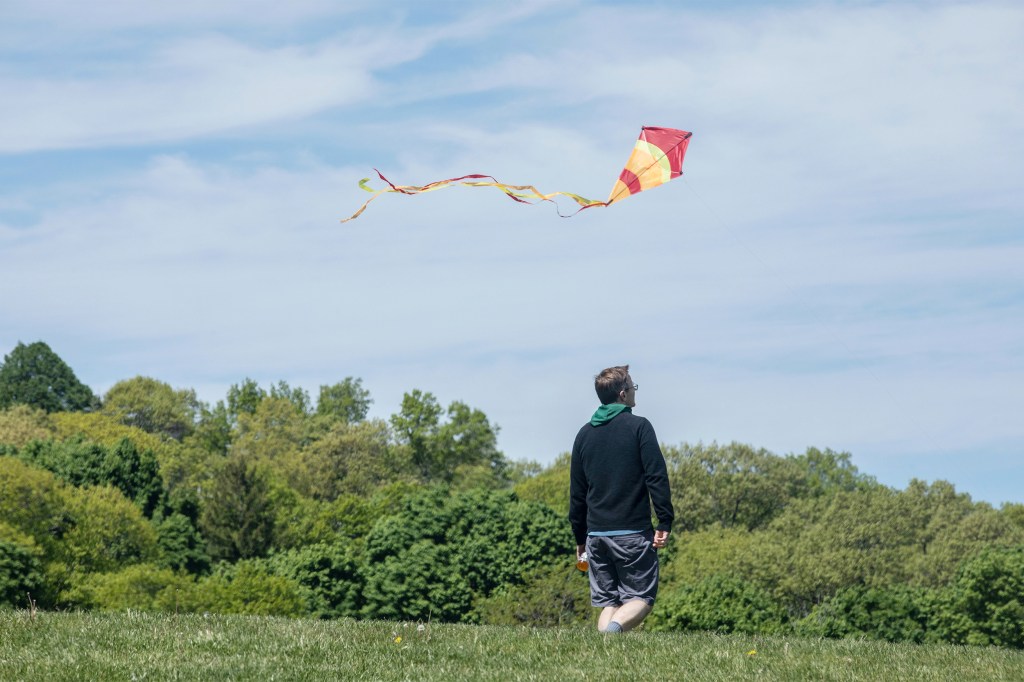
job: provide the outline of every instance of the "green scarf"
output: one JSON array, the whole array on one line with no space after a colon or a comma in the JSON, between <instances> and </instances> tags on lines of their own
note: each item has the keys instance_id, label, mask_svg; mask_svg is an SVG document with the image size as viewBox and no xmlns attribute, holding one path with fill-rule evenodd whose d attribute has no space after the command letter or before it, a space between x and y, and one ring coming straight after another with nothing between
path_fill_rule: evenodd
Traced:
<instances>
[{"instance_id":1,"label":"green scarf","mask_svg":"<svg viewBox=\"0 0 1024 682\"><path fill-rule=\"evenodd\" d=\"M631 412L631 408L623 403L602 404L596 411L592 417L590 423L593 426L600 426L612 420L622 412Z\"/></svg>"}]
</instances>

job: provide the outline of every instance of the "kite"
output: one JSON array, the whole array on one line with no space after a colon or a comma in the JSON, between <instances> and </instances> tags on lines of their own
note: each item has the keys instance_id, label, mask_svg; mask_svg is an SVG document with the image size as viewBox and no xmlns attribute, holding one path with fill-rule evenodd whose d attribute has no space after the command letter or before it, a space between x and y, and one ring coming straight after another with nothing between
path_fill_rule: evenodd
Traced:
<instances>
[{"instance_id":1,"label":"kite","mask_svg":"<svg viewBox=\"0 0 1024 682\"><path fill-rule=\"evenodd\" d=\"M433 191L457 184L472 187L495 187L517 202L531 204L531 199L553 202L555 196L566 196L581 206L572 215L589 208L606 207L639 192L656 187L682 175L682 164L692 133L678 129L644 126L629 158L606 201L596 201L568 192L541 193L533 185L510 185L498 182L493 176L474 174L433 182L423 186L395 185L378 170L374 169L379 177L388 187L376 190L368 185L370 178L360 180L359 187L373 194L351 217L341 220L343 223L358 218L373 200L383 193L399 193L409 195Z\"/></svg>"}]
</instances>

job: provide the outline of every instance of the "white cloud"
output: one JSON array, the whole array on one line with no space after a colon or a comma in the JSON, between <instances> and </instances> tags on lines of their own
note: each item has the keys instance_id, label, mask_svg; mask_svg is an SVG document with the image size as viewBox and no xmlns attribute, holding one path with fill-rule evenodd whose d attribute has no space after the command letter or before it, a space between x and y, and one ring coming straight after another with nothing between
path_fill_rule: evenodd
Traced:
<instances>
[{"instance_id":1,"label":"white cloud","mask_svg":"<svg viewBox=\"0 0 1024 682\"><path fill-rule=\"evenodd\" d=\"M374 72L414 60L442 41L463 40L544 9L540 3L525 3L497 12L471 12L451 23L438 26L407 26L396 11L371 16L376 25L351 26L342 13L335 12L323 28L331 38L280 44L259 33L243 38L232 36L232 20L276 26L275 19L294 22L315 18L327 9L321 2L307 2L259 16L260 8L244 3L185 3L164 8L133 3L122 12L110 9L87 13L76 23L77 11L66 15L51 7L20 6L14 19L40 21L44 32L53 29L68 42L64 44L43 40L42 59L53 64L41 73L28 59L13 59L0 73L0 93L6 105L0 110L0 154L85 147L141 144L192 139L258 125L292 120L385 97L375 82ZM109 45L82 44L82 37L100 29L120 36ZM138 24L166 29L148 41L125 32ZM202 25L208 18L218 29ZM24 53L7 47L20 58Z\"/></svg>"},{"instance_id":2,"label":"white cloud","mask_svg":"<svg viewBox=\"0 0 1024 682\"><path fill-rule=\"evenodd\" d=\"M812 445L850 450L864 472L953 478L924 455L1004 451L1020 439L1024 289L1020 221L1022 70L1014 69L1024 12L1005 3L881 4L873 3L727 12L582 6L551 13L538 3L426 25L353 15L351 27L273 45L258 36L190 29L164 36L127 65L91 53L79 72L22 65L0 71L0 86L25 95L0 116L0 146L12 152L9 177L29 158L37 174L0 192L0 347L43 337L99 391L137 372L205 391L209 401L246 376L315 386L360 375L386 417L412 387L478 406L503 427L501 443L509 454L547 461L570 444L573 430L592 407L591 376L607 363L631 362L642 387L641 407L667 442L735 439L787 453ZM642 123L693 128L686 178L617 205L562 221L551 206L519 207L494 190L457 188L415 197L384 195L355 223L337 224L367 197L355 185L376 164L395 182L415 184L471 172L604 199ZM30 150L113 145L223 137L227 130L251 148L244 159L192 142L187 153L133 154L101 173L46 176L67 155ZM318 136L349 141L319 154L320 137L284 134L315 115ZM179 24L201 23L202 8L184 6ZM656 24L673 42L654 46L649 27ZM63 100L76 117L51 112Z\"/></svg>"},{"instance_id":3,"label":"white cloud","mask_svg":"<svg viewBox=\"0 0 1024 682\"><path fill-rule=\"evenodd\" d=\"M71 0L5 0L4 11L7 25L43 26L60 34L73 33L106 32L147 28L169 29L187 27L203 29L211 24L260 25L279 26L364 11L373 4L348 0L342 5L328 0L294 0L284 3L267 0L219 0L215 2L200 0L182 0L170 3L142 3L131 0L105 0L100 3L85 4ZM45 36L36 35L36 39L46 43Z\"/></svg>"},{"instance_id":4,"label":"white cloud","mask_svg":"<svg viewBox=\"0 0 1024 682\"><path fill-rule=\"evenodd\" d=\"M332 44L259 50L219 35L182 41L159 50L132 64L120 64L88 78L60 79L24 76L0 76L0 92L5 92L7 105L0 111L0 153L178 140L309 115L330 107L356 103L373 94L373 83L361 56L353 50Z\"/></svg>"}]
</instances>

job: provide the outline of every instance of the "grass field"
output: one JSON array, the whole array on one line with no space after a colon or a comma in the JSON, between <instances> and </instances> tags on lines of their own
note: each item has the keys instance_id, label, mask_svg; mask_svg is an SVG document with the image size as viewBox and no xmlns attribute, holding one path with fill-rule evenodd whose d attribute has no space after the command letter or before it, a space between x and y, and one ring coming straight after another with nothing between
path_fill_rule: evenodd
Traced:
<instances>
[{"instance_id":1,"label":"grass field","mask_svg":"<svg viewBox=\"0 0 1024 682\"><path fill-rule=\"evenodd\" d=\"M749 680L957 680L1024 680L1024 652L994 648L900 645L863 641L841 641L731 635L634 633L608 637L586 629L546 629L407 623L297 620L242 616L160 615L141 613L30 613L23 611L0 611L0 680L258 680L266 682L277 680L684 680L688 681Z\"/></svg>"}]
</instances>

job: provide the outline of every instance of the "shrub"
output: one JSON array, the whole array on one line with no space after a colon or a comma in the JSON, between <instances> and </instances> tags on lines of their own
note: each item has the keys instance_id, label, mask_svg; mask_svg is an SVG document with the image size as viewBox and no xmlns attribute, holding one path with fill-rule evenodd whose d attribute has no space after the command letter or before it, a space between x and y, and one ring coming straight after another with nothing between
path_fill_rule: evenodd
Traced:
<instances>
[{"instance_id":1,"label":"shrub","mask_svg":"<svg viewBox=\"0 0 1024 682\"><path fill-rule=\"evenodd\" d=\"M215 613L278 616L300 616L306 614L306 599L303 588L295 580L274 574L265 560L243 560L234 565L223 565L212 575L198 580L193 602L189 605L192 610L208 610Z\"/></svg>"},{"instance_id":2,"label":"shrub","mask_svg":"<svg viewBox=\"0 0 1024 682\"><path fill-rule=\"evenodd\" d=\"M433 543L429 540L421 540L396 554L384 557L382 561L369 563L366 567L365 605L361 613L364 617L394 620L436 620L446 622L458 622L470 612L472 592L464 577L453 566L453 552L450 547Z\"/></svg>"},{"instance_id":3,"label":"shrub","mask_svg":"<svg viewBox=\"0 0 1024 682\"><path fill-rule=\"evenodd\" d=\"M935 617L937 632L947 641L962 644L1011 646L1019 648L1024 647L1024 545L1010 548L993 547L985 549L962 565L954 581L944 593Z\"/></svg>"},{"instance_id":4,"label":"shrub","mask_svg":"<svg viewBox=\"0 0 1024 682\"><path fill-rule=\"evenodd\" d=\"M0 531L0 606L26 606L30 593L36 600L43 585L42 567L38 557L39 551L33 545L16 542L5 538L6 533Z\"/></svg>"},{"instance_id":5,"label":"shrub","mask_svg":"<svg viewBox=\"0 0 1024 682\"><path fill-rule=\"evenodd\" d=\"M479 489L453 496L439 488L425 491L409 500L400 514L380 520L366 538L366 602L362 615L381 618L425 618L429 616L443 620L472 620L477 617L470 609L473 598L486 597L499 588L523 583L526 573L550 561L552 556L570 556L573 542L567 523L545 504L520 502L512 492Z\"/></svg>"},{"instance_id":6,"label":"shrub","mask_svg":"<svg viewBox=\"0 0 1024 682\"><path fill-rule=\"evenodd\" d=\"M883 588L853 587L842 590L832 598L814 608L810 614L797 624L799 634L834 638L853 637L865 637L895 642L904 641L919 643L927 640L933 593L927 589L897 586Z\"/></svg>"},{"instance_id":7,"label":"shrub","mask_svg":"<svg viewBox=\"0 0 1024 682\"><path fill-rule=\"evenodd\" d=\"M175 611L174 591L181 589L190 590L192 579L169 569L149 564L139 564L114 572L89 574L79 577L74 586L64 592L61 597L65 603L83 608L113 611L128 609L148 611Z\"/></svg>"},{"instance_id":8,"label":"shrub","mask_svg":"<svg viewBox=\"0 0 1024 682\"><path fill-rule=\"evenodd\" d=\"M715 575L693 584L681 584L661 596L648 622L651 631L713 631L727 633L775 633L784 630L788 616L766 591L739 578L727 575Z\"/></svg>"},{"instance_id":9,"label":"shrub","mask_svg":"<svg viewBox=\"0 0 1024 682\"><path fill-rule=\"evenodd\" d=\"M552 627L589 622L594 611L590 603L589 581L586 574L576 570L571 561L571 551L566 561L536 569L527 575L523 584L505 586L497 590L490 596L477 601L476 610L480 622L493 625L522 625L544 627Z\"/></svg>"}]
</instances>

